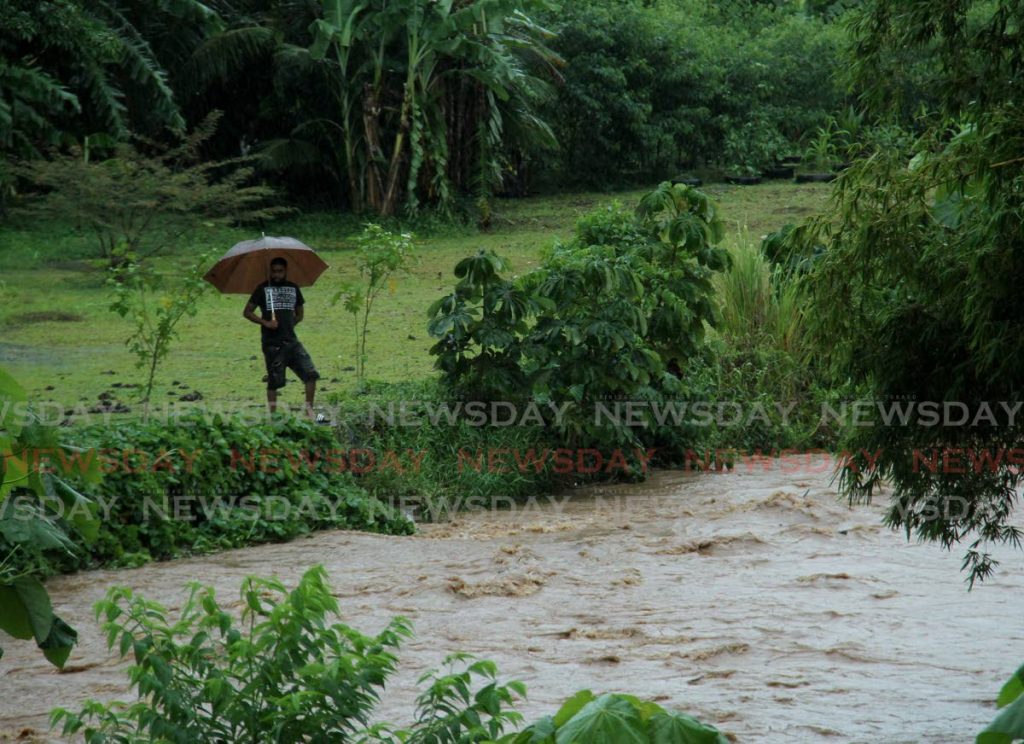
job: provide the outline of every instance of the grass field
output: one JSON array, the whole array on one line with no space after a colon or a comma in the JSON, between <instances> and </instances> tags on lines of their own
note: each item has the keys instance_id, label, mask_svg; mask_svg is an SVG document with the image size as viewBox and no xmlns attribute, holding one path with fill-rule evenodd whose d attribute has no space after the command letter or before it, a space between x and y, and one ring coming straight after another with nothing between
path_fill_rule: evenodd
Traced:
<instances>
[{"instance_id":1,"label":"grass field","mask_svg":"<svg viewBox=\"0 0 1024 744\"><path fill-rule=\"evenodd\" d=\"M0 281L0 363L27 387L30 398L49 407L83 410L107 390L131 407L134 390L121 385L143 380L124 344L129 324L107 309L112 298L103 273L89 264L90 236L63 225L0 226L0 259L4 268ZM496 202L490 231L483 233L469 228L436 226L417 236L418 264L411 276L398 277L395 294L382 296L370 320L367 377L385 381L420 379L432 372L425 313L430 302L451 290L454 263L481 248L491 248L511 261L514 273L529 271L553 240L570 236L578 216L615 200L632 207L644 190L614 193L581 193ZM159 408L163 399L180 409L182 394L199 391L204 402L228 409L262 405L264 372L257 328L241 317L245 296L210 293L202 300L197 317L182 320L180 338L158 372L153 404ZM331 267L314 287L303 290L307 300L306 320L297 330L322 374L321 393L342 393L354 385L352 317L328 303L341 281L355 277L351 242L361 227L350 215L314 213L291 217L266 227L267 234L295 236L318 249ZM717 200L728 229L728 242L756 239L788 222L796 222L816 210L828 198L829 186L777 182L751 187L710 186L706 190ZM156 260L161 270L175 271L202 250L226 251L234 242L255 237L249 232L217 228L168 248L166 255ZM294 406L301 402L301 385L288 384L281 399Z\"/></svg>"}]
</instances>

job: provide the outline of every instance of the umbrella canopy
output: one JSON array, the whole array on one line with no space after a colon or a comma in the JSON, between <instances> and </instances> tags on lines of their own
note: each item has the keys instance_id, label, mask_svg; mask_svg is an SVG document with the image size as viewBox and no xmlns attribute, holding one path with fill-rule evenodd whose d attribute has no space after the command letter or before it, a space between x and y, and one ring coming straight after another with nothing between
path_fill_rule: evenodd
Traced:
<instances>
[{"instance_id":1,"label":"umbrella canopy","mask_svg":"<svg viewBox=\"0 0 1024 744\"><path fill-rule=\"evenodd\" d=\"M287 260L287 279L300 286L311 286L329 266L308 246L292 237L272 237L264 236L259 239L243 241L234 246L204 275L204 279L214 285L221 293L236 294L249 294L261 283L268 280L271 260L279 256Z\"/></svg>"}]
</instances>

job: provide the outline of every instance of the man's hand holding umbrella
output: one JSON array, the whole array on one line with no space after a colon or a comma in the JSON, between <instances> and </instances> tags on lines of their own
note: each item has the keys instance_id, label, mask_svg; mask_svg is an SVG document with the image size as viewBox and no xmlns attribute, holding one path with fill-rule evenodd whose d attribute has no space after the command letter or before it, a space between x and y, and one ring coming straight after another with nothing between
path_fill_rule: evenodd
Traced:
<instances>
[{"instance_id":1,"label":"man's hand holding umbrella","mask_svg":"<svg viewBox=\"0 0 1024 744\"><path fill-rule=\"evenodd\" d=\"M204 277L222 292L248 294L249 299L243 311L243 317L261 326L261 340L267 372L267 398L270 411L276 411L277 390L284 386L286 369L291 368L305 384L307 415L313 420L316 380L320 377L308 353L295 335L294 328L304 318L304 300L300 287L312 285L328 266L312 249L294 238L264 237L258 240L244 241L236 245L216 263ZM255 312L257 307L262 311L259 317Z\"/></svg>"}]
</instances>

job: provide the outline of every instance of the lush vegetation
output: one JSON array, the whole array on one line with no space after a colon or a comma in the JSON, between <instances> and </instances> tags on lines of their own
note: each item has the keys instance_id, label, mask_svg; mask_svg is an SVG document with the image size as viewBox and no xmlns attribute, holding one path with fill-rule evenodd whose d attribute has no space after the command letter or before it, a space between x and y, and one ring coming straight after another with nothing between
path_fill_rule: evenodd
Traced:
<instances>
[{"instance_id":1,"label":"lush vegetation","mask_svg":"<svg viewBox=\"0 0 1024 744\"><path fill-rule=\"evenodd\" d=\"M548 183L594 184L621 181L645 181L677 175L680 171L717 169L756 175L785 155L800 154L806 141L846 104L838 77L844 33L842 25L830 18L783 4L677 2L673 3L590 2L574 3L552 17L551 25L560 32L551 45L567 62L557 96L541 110L549 116L560 147L552 167L533 166L535 178Z\"/></svg>"},{"instance_id":2,"label":"lush vegetation","mask_svg":"<svg viewBox=\"0 0 1024 744\"><path fill-rule=\"evenodd\" d=\"M865 385L872 399L887 401L955 401L973 411L968 420L936 426L869 426L848 432L853 448L882 454L872 466L860 455L844 473L844 486L852 498L868 499L884 478L894 487L888 524L949 547L968 540L964 564L973 582L990 574L995 564L986 547L1001 543L1021 546L1022 532L1011 520L1022 472L1005 460L1021 438L1018 421L975 420L981 406L1019 400L1024 384L1022 319L1015 291L1024 277L1020 254L1022 201L1020 83L1017 75L1024 64L1024 49L1012 39L1024 20L1020 3L907 2L896 12L888 2L868 2L857 26L857 68L870 103L878 109L894 103L890 83L881 72L896 54L934 55L936 69L927 89L937 100L913 142L877 135L864 139L861 159L839 180L832 208L793 234L805 257L824 244L809 280L813 317L837 377ZM924 467L919 463L958 452L990 458L984 465Z\"/></svg>"},{"instance_id":3,"label":"lush vegetation","mask_svg":"<svg viewBox=\"0 0 1024 744\"><path fill-rule=\"evenodd\" d=\"M495 255L482 252L459 263L454 272L460 280L452 294L433 303L428 331L439 340L432 350L445 383L455 392L474 400L530 400L581 404L553 425L568 447L638 447L653 444L642 440L638 429L623 422L596 423L592 408L598 401L654 399L678 393L681 371L703 342L706 325L715 325L716 312L712 298L712 275L727 268L727 255L716 245L723 233L714 205L703 193L684 185L665 183L642 199L635 215L614 209L586 217L578 223L576 237L566 245L556 245L540 267L514 282L500 276L505 264ZM655 428L653 418L644 425Z\"/></svg>"},{"instance_id":4,"label":"lush vegetation","mask_svg":"<svg viewBox=\"0 0 1024 744\"><path fill-rule=\"evenodd\" d=\"M476 0L461 2L323 0L317 3L264 0L163 3L152 12L144 3L4 0L0 38L0 149L8 158L46 158L65 168L86 167L63 161L55 151L71 152L79 162L131 163L132 140L174 142L218 112L219 125L204 146L205 161L233 163L245 157L298 202L392 215L430 208L472 214L485 227L489 222L494 193L525 194L530 188L651 182L690 169L757 173L785 155L801 154L816 132L851 103L838 76L846 37L842 2L820 11L814 3L707 2L703 0L645 3L592 0L558 8L544 0ZM34 193L23 173L6 167L0 174L6 200ZM182 196L192 213L218 209L195 194ZM205 172L225 177L223 166Z\"/></svg>"},{"instance_id":5,"label":"lush vegetation","mask_svg":"<svg viewBox=\"0 0 1024 744\"><path fill-rule=\"evenodd\" d=\"M239 417L193 414L175 420L111 427L99 425L80 429L68 438L77 445L78 456L67 459L66 475L104 516L93 530L93 540L81 546L69 541L58 548L46 542L22 545L8 560L4 568L13 574L45 574L106 565L123 566L263 542L283 541L319 528L350 528L405 534L412 531L412 523L388 506L367 495L358 482L358 466L329 430L288 416L265 423ZM0 523L13 530L29 508L45 509L45 502L18 491L7 500L8 519ZM82 473L98 472L104 473L101 488L80 482ZM5 554L15 546L0 536L0 553ZM43 467L51 460L63 462L58 456L44 456ZM63 517L55 522L66 528L73 527Z\"/></svg>"},{"instance_id":6,"label":"lush vegetation","mask_svg":"<svg viewBox=\"0 0 1024 744\"><path fill-rule=\"evenodd\" d=\"M257 230L308 231L347 266L318 287L339 309L302 329L333 355L321 366L341 413L332 430L282 418L256 424L228 415L57 430L24 404L33 395L0 373L0 628L64 664L76 635L54 612L39 577L85 567L131 565L342 527L406 533L412 526L398 505L438 519L478 498L518 497L595 478L634 478L649 464L672 464L683 450L836 447L855 453L841 473L842 491L856 502L891 484L888 525L949 548L967 542L964 566L971 583L994 572L991 545L1024 543L1014 518L1021 481L1018 422L968 416L956 425L894 425L878 408L869 427L822 426L819 404L847 399L957 404L969 410L1018 401L1024 388L1022 141L1023 4L1017 0L651 0L584 0L558 8L545 0L160 0L0 0L0 236L12 268L0 285L6 308L43 298L45 308L6 316L18 355L43 348L24 368L38 398L56 366L46 349L79 347L84 336L45 324L90 322L90 347L67 390L95 395L81 380L109 372L125 341L145 379L124 384L149 411L157 393L180 396L182 375L221 398L258 385L259 360L223 331L229 313L199 290L200 249L226 245ZM250 738L269 728L283 741L358 736L368 741L717 741L717 732L628 696L578 696L557 714L520 731L511 705L521 686L500 684L486 661L430 679L411 731L372 723L373 705L409 627L399 620L376 639L325 622L336 605L315 570L295 591L255 578L245 585L247 632L197 586L180 622L130 592L114 592L103 606L112 645L134 653L139 702L126 706L94 704L58 718L92 740ZM367 412L410 398L441 405L467 400L537 406L537 428L476 425L463 412L423 427L368 422ZM623 400L652 403L726 400L766 409L793 401L793 414L724 428L644 411L626 421L593 417L594 405ZM834 181L829 204L789 183L752 193L788 202L749 226L735 195L697 181L790 175ZM504 469L474 467L472 453L496 447L513 451L586 450L623 463L615 472L544 458ZM643 184L616 206L570 197L511 207L498 196ZM355 472L321 456L337 447L410 454L419 464ZM1000 694L1002 713L978 741L1006 742L1021 734L1020 671ZM171 353L171 341L184 330L207 341L219 373ZM137 413L113 398L112 387L99 393L98 412ZM129 325L96 322L95 308L115 310ZM122 457L99 481L101 450ZM273 449L274 471L252 461ZM355 338L354 366L338 342ZM52 469L30 456L45 449Z\"/></svg>"},{"instance_id":7,"label":"lush vegetation","mask_svg":"<svg viewBox=\"0 0 1024 744\"><path fill-rule=\"evenodd\" d=\"M95 485L103 476L97 464L92 462L76 469L72 464L84 452L61 441L55 428L43 425L25 410L25 390L0 368L0 454L3 466L0 476L0 599L0 630L17 640L34 640L48 660L62 667L77 639L77 633L54 612L47 592L37 577L21 569L23 556L19 552L51 550L71 553L75 544L68 532L72 529L85 540L95 539L99 530L94 504L73 487L72 479ZM42 450L49 452L55 461L52 467L43 467L34 453Z\"/></svg>"}]
</instances>

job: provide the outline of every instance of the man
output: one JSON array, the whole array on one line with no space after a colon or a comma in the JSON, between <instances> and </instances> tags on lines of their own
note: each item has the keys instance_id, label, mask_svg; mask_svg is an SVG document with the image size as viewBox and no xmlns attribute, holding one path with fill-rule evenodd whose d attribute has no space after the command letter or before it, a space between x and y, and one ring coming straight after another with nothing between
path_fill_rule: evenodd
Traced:
<instances>
[{"instance_id":1,"label":"man","mask_svg":"<svg viewBox=\"0 0 1024 744\"><path fill-rule=\"evenodd\" d=\"M306 412L310 419L315 419L313 407L317 380L320 376L308 354L295 335L295 326L304 319L304 299L300 288L294 283L286 280L287 270L287 260L276 256L270 263L270 280L261 284L254 290L243 311L244 318L261 325L261 338L267 373L267 399L271 414L277 409L277 390L284 386L286 367L292 369L305 384L305 396ZM258 306L263 317L257 317L254 311Z\"/></svg>"}]
</instances>

